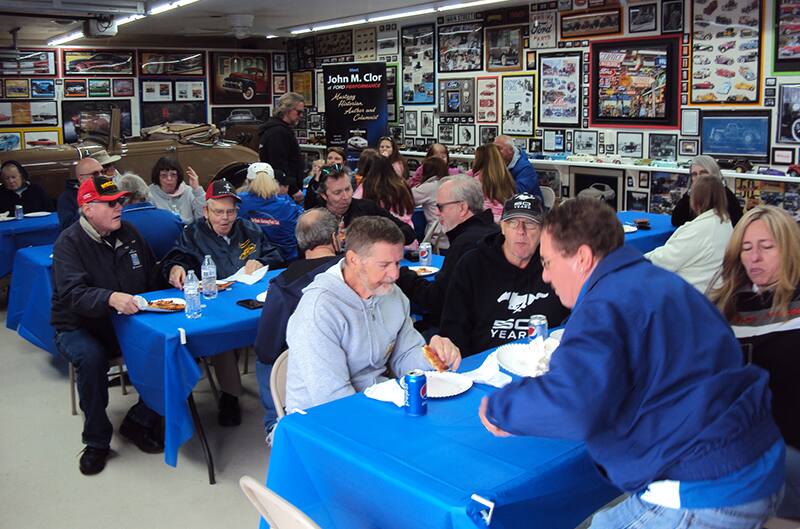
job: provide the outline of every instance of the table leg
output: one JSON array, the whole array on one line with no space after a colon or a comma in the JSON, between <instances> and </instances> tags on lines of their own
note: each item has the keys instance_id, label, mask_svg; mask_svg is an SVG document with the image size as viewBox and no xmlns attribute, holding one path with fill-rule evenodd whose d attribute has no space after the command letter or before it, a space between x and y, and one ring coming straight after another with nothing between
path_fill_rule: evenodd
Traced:
<instances>
[{"instance_id":1,"label":"table leg","mask_svg":"<svg viewBox=\"0 0 800 529\"><path fill-rule=\"evenodd\" d=\"M199 438L207 465L210 484L215 484L215 473L212 453L208 444L192 394L190 393L187 400L196 432Z\"/></svg>"}]
</instances>

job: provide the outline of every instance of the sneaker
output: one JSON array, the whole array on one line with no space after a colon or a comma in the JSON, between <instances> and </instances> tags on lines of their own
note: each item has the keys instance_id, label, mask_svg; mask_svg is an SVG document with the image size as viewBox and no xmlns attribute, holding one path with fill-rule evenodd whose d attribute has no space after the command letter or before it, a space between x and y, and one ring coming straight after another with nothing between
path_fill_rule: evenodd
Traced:
<instances>
[{"instance_id":1,"label":"sneaker","mask_svg":"<svg viewBox=\"0 0 800 529\"><path fill-rule=\"evenodd\" d=\"M164 448L163 438L157 432L157 428L147 428L136 423L126 417L119 429L120 434L135 444L141 451L151 454L159 453L163 452Z\"/></svg>"},{"instance_id":2,"label":"sneaker","mask_svg":"<svg viewBox=\"0 0 800 529\"><path fill-rule=\"evenodd\" d=\"M239 426L241 423L241 410L238 397L222 392L220 398L218 407L219 411L218 416L218 423L220 426L227 427Z\"/></svg>"},{"instance_id":3,"label":"sneaker","mask_svg":"<svg viewBox=\"0 0 800 529\"><path fill-rule=\"evenodd\" d=\"M82 452L79 462L79 466L80 472L84 475L94 475L100 473L104 468L110 452L110 448L98 448L90 446L86 446Z\"/></svg>"}]
</instances>

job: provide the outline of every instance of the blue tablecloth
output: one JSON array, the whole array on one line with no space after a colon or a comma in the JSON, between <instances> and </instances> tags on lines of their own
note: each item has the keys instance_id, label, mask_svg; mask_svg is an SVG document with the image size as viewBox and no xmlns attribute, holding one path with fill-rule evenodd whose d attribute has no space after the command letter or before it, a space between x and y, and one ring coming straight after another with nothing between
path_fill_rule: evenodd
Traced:
<instances>
[{"instance_id":1,"label":"blue tablecloth","mask_svg":"<svg viewBox=\"0 0 800 529\"><path fill-rule=\"evenodd\" d=\"M625 243L638 249L643 253L650 251L665 244L676 228L671 225L671 215L631 211L621 211L616 214L621 222L633 224L634 219L640 219L647 218L650 222L651 230L639 230L635 232L625 234Z\"/></svg>"},{"instance_id":2,"label":"blue tablecloth","mask_svg":"<svg viewBox=\"0 0 800 529\"><path fill-rule=\"evenodd\" d=\"M54 243L59 234L58 218L54 212L46 216L25 218L21 220L13 220L0 222L0 277L4 277L11 272L15 253L18 249L32 246L50 244Z\"/></svg>"},{"instance_id":3,"label":"blue tablecloth","mask_svg":"<svg viewBox=\"0 0 800 529\"><path fill-rule=\"evenodd\" d=\"M15 330L26 340L56 356L59 355L54 342L55 332L50 325L51 301L53 288L52 269L52 258L53 244L24 248L17 251L14 259L13 272L10 287L6 324L7 328Z\"/></svg>"},{"instance_id":4,"label":"blue tablecloth","mask_svg":"<svg viewBox=\"0 0 800 529\"><path fill-rule=\"evenodd\" d=\"M411 417L393 404L371 400L359 394L307 410L307 415L290 414L279 422L270 458L267 485L307 514L324 529L398 528L457 529L487 527L478 514L484 507L470 499L473 493L496 503L491 528L570 529L620 493L601 478L581 443L532 437L494 438L479 422L478 409L481 398L496 389L478 383L465 393L449 399L429 399L426 417ZM477 367L486 354L465 358L461 371Z\"/></svg>"}]
</instances>

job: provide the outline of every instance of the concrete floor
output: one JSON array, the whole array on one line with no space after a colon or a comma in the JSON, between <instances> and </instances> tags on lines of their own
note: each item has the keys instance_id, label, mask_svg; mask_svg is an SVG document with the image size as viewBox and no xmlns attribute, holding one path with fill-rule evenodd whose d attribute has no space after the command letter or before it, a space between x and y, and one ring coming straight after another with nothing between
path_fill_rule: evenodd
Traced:
<instances>
[{"instance_id":1,"label":"concrete floor","mask_svg":"<svg viewBox=\"0 0 800 529\"><path fill-rule=\"evenodd\" d=\"M87 477L78 471L78 456L83 447L81 441L82 417L70 415L66 362L35 347L4 326L6 313L0 312L0 452L0 529L64 529L257 528L258 516L239 488L238 479L245 474L264 481L270 452L265 443L254 369L254 358L250 358L251 372L242 377L246 393L241 399L243 422L238 428L221 428L216 423L216 407L206 381L202 379L195 389L194 396L213 451L217 472L217 485L208 485L205 462L199 443L193 438L180 449L177 469L163 463L163 454L146 455L115 433L125 414L139 397L134 390L124 397L118 387L111 387L108 414L116 429L111 445L113 454L101 475Z\"/></svg>"}]
</instances>

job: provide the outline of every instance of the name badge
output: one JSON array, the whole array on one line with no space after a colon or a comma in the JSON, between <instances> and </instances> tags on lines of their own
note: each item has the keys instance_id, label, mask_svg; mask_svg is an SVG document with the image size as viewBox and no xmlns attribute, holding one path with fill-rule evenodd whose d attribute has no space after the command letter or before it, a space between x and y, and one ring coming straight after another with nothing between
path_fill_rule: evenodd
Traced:
<instances>
[{"instance_id":1,"label":"name badge","mask_svg":"<svg viewBox=\"0 0 800 529\"><path fill-rule=\"evenodd\" d=\"M139 260L138 253L134 250L130 251L130 256L133 270L141 267L140 258Z\"/></svg>"}]
</instances>

